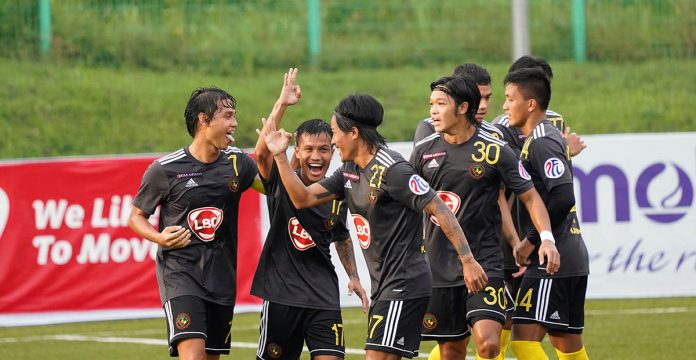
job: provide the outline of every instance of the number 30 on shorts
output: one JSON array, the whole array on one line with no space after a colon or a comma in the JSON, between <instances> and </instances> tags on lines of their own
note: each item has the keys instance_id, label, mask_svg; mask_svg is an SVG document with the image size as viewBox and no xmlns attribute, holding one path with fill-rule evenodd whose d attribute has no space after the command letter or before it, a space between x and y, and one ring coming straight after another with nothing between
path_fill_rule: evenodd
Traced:
<instances>
[{"instance_id":1,"label":"number 30 on shorts","mask_svg":"<svg viewBox=\"0 0 696 360\"><path fill-rule=\"evenodd\" d=\"M499 307L503 310L505 310L507 306L507 298L505 294L504 286L497 289L494 287L489 285L483 290L489 294L483 298L484 302L491 307L497 303Z\"/></svg>"}]
</instances>

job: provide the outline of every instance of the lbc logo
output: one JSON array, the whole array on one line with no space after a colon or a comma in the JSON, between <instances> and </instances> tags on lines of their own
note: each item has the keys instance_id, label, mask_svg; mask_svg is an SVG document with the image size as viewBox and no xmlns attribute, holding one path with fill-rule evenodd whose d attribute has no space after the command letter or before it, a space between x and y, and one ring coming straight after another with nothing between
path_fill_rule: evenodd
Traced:
<instances>
[{"instance_id":1,"label":"lbc logo","mask_svg":"<svg viewBox=\"0 0 696 360\"><path fill-rule=\"evenodd\" d=\"M214 239L216 230L220 225L223 219L223 211L214 207L204 207L193 210L189 213L187 218L189 226L193 233L201 240L205 242L211 241Z\"/></svg>"}]
</instances>

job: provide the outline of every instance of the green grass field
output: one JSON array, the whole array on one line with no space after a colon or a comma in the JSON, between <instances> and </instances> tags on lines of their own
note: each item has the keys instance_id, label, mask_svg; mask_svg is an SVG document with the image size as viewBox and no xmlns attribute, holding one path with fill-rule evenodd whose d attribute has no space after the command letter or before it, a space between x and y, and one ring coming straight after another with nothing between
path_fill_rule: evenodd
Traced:
<instances>
[{"instance_id":1,"label":"green grass field","mask_svg":"<svg viewBox=\"0 0 696 360\"><path fill-rule=\"evenodd\" d=\"M696 297L679 298L602 300L589 300L586 305L585 344L592 359L661 359L665 358L696 359ZM70 359L168 359L164 318L138 320L95 322L29 327L0 328L0 359L38 359L49 358L53 360ZM229 359L253 359L258 335L259 313L237 314L234 320L232 333L233 345ZM346 347L350 350L345 359L363 359L362 349L366 332L366 317L357 307L343 310ZM421 346L421 357L426 355L435 343L425 341ZM546 341L544 345L551 359L557 358ZM308 353L303 353L302 359L309 359ZM513 355L509 352L508 359Z\"/></svg>"}]
</instances>

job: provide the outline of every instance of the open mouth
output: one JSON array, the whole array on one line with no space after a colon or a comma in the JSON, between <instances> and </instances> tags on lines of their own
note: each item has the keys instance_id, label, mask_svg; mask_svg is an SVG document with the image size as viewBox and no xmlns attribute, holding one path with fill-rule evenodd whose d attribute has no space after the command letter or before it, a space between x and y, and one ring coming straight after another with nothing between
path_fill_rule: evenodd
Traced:
<instances>
[{"instance_id":1,"label":"open mouth","mask_svg":"<svg viewBox=\"0 0 696 360\"><path fill-rule=\"evenodd\" d=\"M235 141L233 136L234 132L235 131L231 131L231 132L226 133L226 137L232 142L234 142Z\"/></svg>"},{"instance_id":2,"label":"open mouth","mask_svg":"<svg viewBox=\"0 0 696 360\"><path fill-rule=\"evenodd\" d=\"M309 163L308 166L309 173L313 176L321 176L322 171L323 169L323 165L318 163Z\"/></svg>"}]
</instances>

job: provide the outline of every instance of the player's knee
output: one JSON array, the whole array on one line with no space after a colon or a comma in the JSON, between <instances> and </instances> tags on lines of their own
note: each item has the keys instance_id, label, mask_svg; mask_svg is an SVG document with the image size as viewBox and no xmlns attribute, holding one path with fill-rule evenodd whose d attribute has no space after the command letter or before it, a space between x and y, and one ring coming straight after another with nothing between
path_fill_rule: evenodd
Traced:
<instances>
[{"instance_id":1,"label":"player's knee","mask_svg":"<svg viewBox=\"0 0 696 360\"><path fill-rule=\"evenodd\" d=\"M499 352L499 345L500 347L499 339L489 339L487 338L477 342L477 353L480 357L489 359L495 357Z\"/></svg>"},{"instance_id":2,"label":"player's knee","mask_svg":"<svg viewBox=\"0 0 696 360\"><path fill-rule=\"evenodd\" d=\"M466 345L462 346L461 342L444 342L440 347L440 359L463 359L466 355Z\"/></svg>"}]
</instances>

